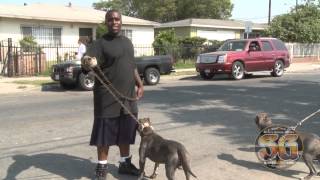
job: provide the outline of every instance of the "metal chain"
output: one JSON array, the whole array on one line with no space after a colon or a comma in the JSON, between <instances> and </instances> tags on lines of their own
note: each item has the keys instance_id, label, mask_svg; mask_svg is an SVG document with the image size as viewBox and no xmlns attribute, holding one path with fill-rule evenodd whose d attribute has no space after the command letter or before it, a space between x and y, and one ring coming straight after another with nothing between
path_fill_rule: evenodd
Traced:
<instances>
[{"instance_id":1,"label":"metal chain","mask_svg":"<svg viewBox=\"0 0 320 180\"><path fill-rule=\"evenodd\" d=\"M115 99L122 107L125 111L127 111L130 116L137 122L139 123L137 118L136 117L124 104L120 99L115 93L116 93L121 97L128 100L134 101L138 100L136 99L127 97L123 95L114 88L109 80L103 74L99 66L96 66L99 72L102 73L103 77L103 79L95 72L93 68L89 66L89 68L93 74L103 85ZM104 82L106 81L107 83Z\"/></svg>"},{"instance_id":2,"label":"metal chain","mask_svg":"<svg viewBox=\"0 0 320 180\"><path fill-rule=\"evenodd\" d=\"M138 99L134 98L125 96L118 91L112 84L109 79L105 76L104 75L104 74L100 67L98 66L96 66L96 68L103 78L103 80L105 80L107 85L121 98L124 99L131 101L135 101Z\"/></svg>"},{"instance_id":3,"label":"metal chain","mask_svg":"<svg viewBox=\"0 0 320 180\"><path fill-rule=\"evenodd\" d=\"M320 112L320 109L318 109L318 110L306 117L297 123L296 126L293 127L293 129L294 131L297 127L302 125L302 123L303 123L307 120L311 118L313 116Z\"/></svg>"}]
</instances>

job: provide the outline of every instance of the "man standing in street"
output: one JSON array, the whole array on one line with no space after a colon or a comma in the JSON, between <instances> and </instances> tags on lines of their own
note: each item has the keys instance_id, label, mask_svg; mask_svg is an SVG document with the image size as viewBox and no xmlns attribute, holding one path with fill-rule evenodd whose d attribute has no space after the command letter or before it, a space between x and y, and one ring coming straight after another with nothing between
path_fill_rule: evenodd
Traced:
<instances>
[{"instance_id":1,"label":"man standing in street","mask_svg":"<svg viewBox=\"0 0 320 180\"><path fill-rule=\"evenodd\" d=\"M119 174L139 175L139 170L131 163L130 144L134 144L136 133L137 123L133 117L129 115L129 114L100 82L96 79L93 94L94 92L94 120L90 143L90 145L97 147L98 161L96 169L96 179L101 180L106 179L107 169L107 160L109 149L109 147L115 145L119 147L120 153L120 162L118 170ZM91 47L89 47L86 55L96 57L99 66L102 70L104 76L108 78L114 88L125 97L135 98L137 100L143 96L143 84L138 73L134 59L134 51L132 43L129 39L121 34L121 29L122 21L120 12L116 10L109 10L105 16L105 21L108 31L104 36L93 43ZM121 101L136 118L138 114L137 102L122 97Z\"/></svg>"}]
</instances>

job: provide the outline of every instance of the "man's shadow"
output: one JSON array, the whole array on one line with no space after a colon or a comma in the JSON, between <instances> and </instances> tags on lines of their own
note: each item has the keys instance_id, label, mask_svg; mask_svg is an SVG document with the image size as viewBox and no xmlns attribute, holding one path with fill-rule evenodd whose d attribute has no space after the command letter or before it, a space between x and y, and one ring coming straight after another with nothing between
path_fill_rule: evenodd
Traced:
<instances>
[{"instance_id":1,"label":"man's shadow","mask_svg":"<svg viewBox=\"0 0 320 180\"><path fill-rule=\"evenodd\" d=\"M284 170L274 170L263 167L261 163L248 161L235 158L233 155L229 154L221 153L223 154L218 155L218 158L221 160L227 161L233 164L248 168L250 170L252 169L262 171L268 171L284 177L289 177L293 179L301 179L294 176L296 175L299 175L301 173L305 173L307 172L292 170L288 169Z\"/></svg>"},{"instance_id":2,"label":"man's shadow","mask_svg":"<svg viewBox=\"0 0 320 180\"><path fill-rule=\"evenodd\" d=\"M83 178L94 179L94 173L96 165L89 160L74 156L64 154L44 153L43 154L29 155L16 155L12 157L15 162L11 164L7 171L7 175L3 180L15 180L19 174L31 167L39 168L52 174L63 177L65 179L79 179ZM118 179L134 179L134 178L127 176L118 175L117 170L119 169L113 164L108 164L108 174Z\"/></svg>"}]
</instances>

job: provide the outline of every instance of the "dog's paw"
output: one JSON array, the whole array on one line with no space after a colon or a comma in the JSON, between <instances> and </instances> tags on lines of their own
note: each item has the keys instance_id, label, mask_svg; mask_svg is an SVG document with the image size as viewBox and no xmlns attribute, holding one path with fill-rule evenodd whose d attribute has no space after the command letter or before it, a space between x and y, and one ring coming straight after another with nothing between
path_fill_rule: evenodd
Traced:
<instances>
[{"instance_id":1,"label":"dog's paw","mask_svg":"<svg viewBox=\"0 0 320 180\"><path fill-rule=\"evenodd\" d=\"M156 173L155 173L150 176L148 177L151 179L155 179L156 178L158 174Z\"/></svg>"},{"instance_id":2,"label":"dog's paw","mask_svg":"<svg viewBox=\"0 0 320 180\"><path fill-rule=\"evenodd\" d=\"M312 176L313 175L307 175L309 176L301 177L300 180L310 180Z\"/></svg>"}]
</instances>

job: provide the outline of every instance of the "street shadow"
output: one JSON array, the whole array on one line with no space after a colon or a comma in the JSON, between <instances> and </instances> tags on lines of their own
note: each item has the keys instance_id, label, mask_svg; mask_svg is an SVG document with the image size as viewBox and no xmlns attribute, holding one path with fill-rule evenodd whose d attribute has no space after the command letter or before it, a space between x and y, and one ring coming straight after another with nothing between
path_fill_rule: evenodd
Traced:
<instances>
[{"instance_id":1,"label":"street shadow","mask_svg":"<svg viewBox=\"0 0 320 180\"><path fill-rule=\"evenodd\" d=\"M61 87L59 83L49 83L47 84L43 84L41 87L41 91L46 92L83 92L81 91L86 92L86 90L84 90L77 86L71 88L71 87L69 88L65 88Z\"/></svg>"},{"instance_id":2,"label":"street shadow","mask_svg":"<svg viewBox=\"0 0 320 180\"><path fill-rule=\"evenodd\" d=\"M289 177L293 179L301 179L296 177L294 177L301 173L305 173L307 172L293 170L289 169L283 170L274 170L263 167L261 163L259 162L253 162L239 159L235 158L232 154L228 154L223 153L221 154L217 155L218 159L226 161L232 164L235 164L242 167L246 167L248 170L252 170L265 171L271 172L278 175L286 177Z\"/></svg>"},{"instance_id":3,"label":"street shadow","mask_svg":"<svg viewBox=\"0 0 320 180\"><path fill-rule=\"evenodd\" d=\"M17 179L17 176L25 170L29 169L31 167L41 169L48 172L53 175L60 176L65 179L79 179L83 178L94 179L94 172L96 164L91 162L90 160L74 156L64 154L46 153L41 154L31 155L16 155L12 156L14 161L7 170L7 175L3 180L12 180ZM133 180L138 178L132 177L124 175L118 175L118 167L113 164L108 164L108 176L112 176L117 179L128 180ZM32 179L38 179L42 177L29 177ZM41 178L46 179L45 176Z\"/></svg>"},{"instance_id":4,"label":"street shadow","mask_svg":"<svg viewBox=\"0 0 320 180\"><path fill-rule=\"evenodd\" d=\"M178 80L189 80L206 81L225 81L223 80L230 81L234 81L229 75L225 74L217 74L211 79L205 80L200 77L200 75L192 75L181 78ZM246 75L242 81L248 79L252 79L269 78L267 77L271 78L272 76L265 74L255 74L251 75Z\"/></svg>"},{"instance_id":5,"label":"street shadow","mask_svg":"<svg viewBox=\"0 0 320 180\"><path fill-rule=\"evenodd\" d=\"M153 108L165 113L173 122L182 123L181 126L192 126L196 124L204 127L213 126L217 126L211 135L221 136L230 140L230 143L240 145L253 145L258 134L257 128L254 122L255 115L260 112L267 112L275 124L280 124L290 126L294 125L301 120L319 108L320 96L318 95L319 83L317 80L297 80L298 76L291 76L288 78L283 77L277 78L263 78L256 80L246 79L239 81L209 81L204 84L200 83L196 85L190 83L190 85L162 87L156 90L145 91L145 94L140 103L146 106L152 105ZM311 118L297 129L318 134L320 126L319 115ZM159 131L166 131L167 126L164 129L158 128Z\"/></svg>"},{"instance_id":6,"label":"street shadow","mask_svg":"<svg viewBox=\"0 0 320 180\"><path fill-rule=\"evenodd\" d=\"M27 155L16 155L12 156L14 163L10 165L7 171L7 176L3 179L7 180L11 180L16 179L19 174L31 167L33 167L41 169L55 175L60 176L66 179L74 179L87 178L91 179L93 174L95 165L89 161L90 160L74 156L64 154L44 153L45 154Z\"/></svg>"}]
</instances>

